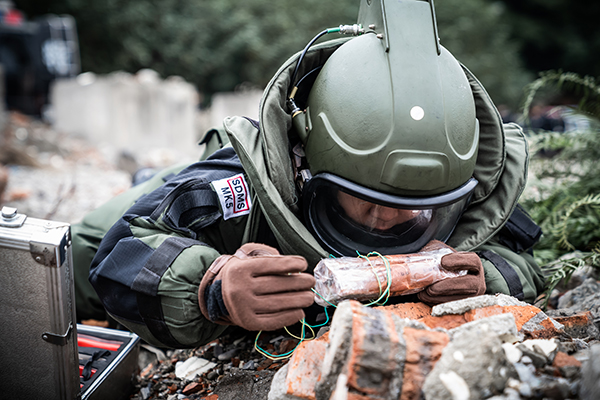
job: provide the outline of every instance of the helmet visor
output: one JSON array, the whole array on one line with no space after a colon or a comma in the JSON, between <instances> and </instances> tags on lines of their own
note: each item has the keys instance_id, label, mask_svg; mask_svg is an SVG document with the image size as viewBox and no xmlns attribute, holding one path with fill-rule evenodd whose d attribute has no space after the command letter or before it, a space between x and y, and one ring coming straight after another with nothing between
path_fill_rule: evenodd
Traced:
<instances>
[{"instance_id":1,"label":"helmet visor","mask_svg":"<svg viewBox=\"0 0 600 400\"><path fill-rule=\"evenodd\" d=\"M473 178L457 189L437 196L417 198L397 196L378 192L358 185L332 174L323 173L317 175L307 182L303 192L305 220L310 229L324 247L336 256L355 256L356 252L365 253L376 251L382 254L403 254L417 252L431 240L445 241L449 238L468 203L477 181Z\"/></svg>"}]
</instances>

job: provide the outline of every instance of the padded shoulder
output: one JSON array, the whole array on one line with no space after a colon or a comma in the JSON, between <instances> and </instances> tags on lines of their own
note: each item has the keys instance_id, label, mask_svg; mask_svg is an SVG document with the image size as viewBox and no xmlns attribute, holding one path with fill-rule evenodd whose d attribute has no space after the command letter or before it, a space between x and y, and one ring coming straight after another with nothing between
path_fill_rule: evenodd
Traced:
<instances>
[{"instance_id":1,"label":"padded shoulder","mask_svg":"<svg viewBox=\"0 0 600 400\"><path fill-rule=\"evenodd\" d=\"M502 170L495 186L491 188L485 199L474 203L468 208L461 218L459 223L448 242L449 245L460 251L469 251L487 242L503 227L517 205L519 198L526 184L529 158L528 143L522 130L517 124L506 124L504 128L504 140L506 148L506 156Z\"/></svg>"}]
</instances>

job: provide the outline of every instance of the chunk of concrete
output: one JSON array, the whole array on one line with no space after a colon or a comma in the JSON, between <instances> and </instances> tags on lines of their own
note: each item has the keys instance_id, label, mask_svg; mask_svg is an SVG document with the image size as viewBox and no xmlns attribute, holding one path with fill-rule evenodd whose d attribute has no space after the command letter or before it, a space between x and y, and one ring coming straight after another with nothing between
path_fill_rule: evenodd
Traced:
<instances>
[{"instance_id":1,"label":"chunk of concrete","mask_svg":"<svg viewBox=\"0 0 600 400\"><path fill-rule=\"evenodd\" d=\"M588 360L584 362L581 368L581 386L580 395L582 400L597 400L600 393L600 344L595 344L590 347Z\"/></svg>"},{"instance_id":2,"label":"chunk of concrete","mask_svg":"<svg viewBox=\"0 0 600 400\"><path fill-rule=\"evenodd\" d=\"M267 399L270 400L305 400L308 398L303 398L287 394L287 390L286 379L288 372L289 364L286 364L276 372L273 378ZM311 400L315 398L313 396Z\"/></svg>"},{"instance_id":3,"label":"chunk of concrete","mask_svg":"<svg viewBox=\"0 0 600 400\"><path fill-rule=\"evenodd\" d=\"M502 341L498 335L490 329L490 325L480 323L457 331L452 336L452 340L444 349L441 357L425 380L423 387L423 392L427 400L443 400L478 399L502 394L509 378L515 378L519 377L514 366L507 358L502 346ZM463 381L466 385L468 390L464 388Z\"/></svg>"},{"instance_id":4,"label":"chunk of concrete","mask_svg":"<svg viewBox=\"0 0 600 400\"><path fill-rule=\"evenodd\" d=\"M600 281L593 278L588 278L579 286L563 294L559 299L557 308L562 309L567 308L579 311L587 310L581 306L583 302L600 294Z\"/></svg>"},{"instance_id":5,"label":"chunk of concrete","mask_svg":"<svg viewBox=\"0 0 600 400\"><path fill-rule=\"evenodd\" d=\"M507 356L508 361L514 364L520 361L522 356L523 356L523 352L514 344L510 343L503 343L502 346L505 352L506 358Z\"/></svg>"},{"instance_id":6,"label":"chunk of concrete","mask_svg":"<svg viewBox=\"0 0 600 400\"><path fill-rule=\"evenodd\" d=\"M498 294L494 295L483 295L459 300L440 304L433 307L431 311L431 316L456 315L463 314L469 311L486 307L495 306L527 306L528 304L508 295L502 294Z\"/></svg>"},{"instance_id":7,"label":"chunk of concrete","mask_svg":"<svg viewBox=\"0 0 600 400\"><path fill-rule=\"evenodd\" d=\"M175 374L177 378L182 379L192 380L198 375L200 375L212 368L216 367L216 364L208 360L193 356L186 360L177 362L175 366Z\"/></svg>"},{"instance_id":8,"label":"chunk of concrete","mask_svg":"<svg viewBox=\"0 0 600 400\"><path fill-rule=\"evenodd\" d=\"M556 339L530 339L525 341L520 344L526 347L530 350L545 357L550 363L553 361L556 354L558 350L558 343Z\"/></svg>"},{"instance_id":9,"label":"chunk of concrete","mask_svg":"<svg viewBox=\"0 0 600 400\"><path fill-rule=\"evenodd\" d=\"M513 343L522 339L522 335L518 332L514 316L509 313L503 314L493 315L489 317L469 322L448 331L451 338L455 336L469 332L487 331L491 331L496 333L503 343Z\"/></svg>"}]
</instances>

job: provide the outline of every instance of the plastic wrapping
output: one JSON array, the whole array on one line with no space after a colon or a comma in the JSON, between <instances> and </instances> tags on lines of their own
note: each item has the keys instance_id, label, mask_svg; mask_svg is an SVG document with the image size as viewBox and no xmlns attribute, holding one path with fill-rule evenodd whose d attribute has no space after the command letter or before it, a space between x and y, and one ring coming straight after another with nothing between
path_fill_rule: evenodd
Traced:
<instances>
[{"instance_id":1,"label":"plastic wrapping","mask_svg":"<svg viewBox=\"0 0 600 400\"><path fill-rule=\"evenodd\" d=\"M386 259L390 266L391 280L390 297L417 293L433 283L450 278L466 275L466 271L451 272L441 267L441 258L445 255L455 251L441 242L434 241L417 253L410 254L364 257L352 257L330 258L321 260L315 268L314 273L316 280L315 290L319 295L314 296L316 303L322 306L328 306L327 302L336 305L343 300L352 299L361 301L378 299L387 287L387 272Z\"/></svg>"}]
</instances>

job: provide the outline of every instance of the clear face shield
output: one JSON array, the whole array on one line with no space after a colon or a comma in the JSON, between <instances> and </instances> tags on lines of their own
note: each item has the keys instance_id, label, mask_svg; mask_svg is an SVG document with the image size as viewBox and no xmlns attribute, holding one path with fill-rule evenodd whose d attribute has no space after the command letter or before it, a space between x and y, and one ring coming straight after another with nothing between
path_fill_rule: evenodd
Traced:
<instances>
[{"instance_id":1,"label":"clear face shield","mask_svg":"<svg viewBox=\"0 0 600 400\"><path fill-rule=\"evenodd\" d=\"M431 240L438 240L445 242L451 235L460 217L468 205L472 193L478 182L474 177L455 190L435 196L419 198L396 196L378 192L355 184L332 174L322 173L309 180L303 190L304 212L307 225L323 246L335 256L356 256L357 252L364 254L374 251L384 254L404 254L417 252Z\"/></svg>"}]
</instances>

